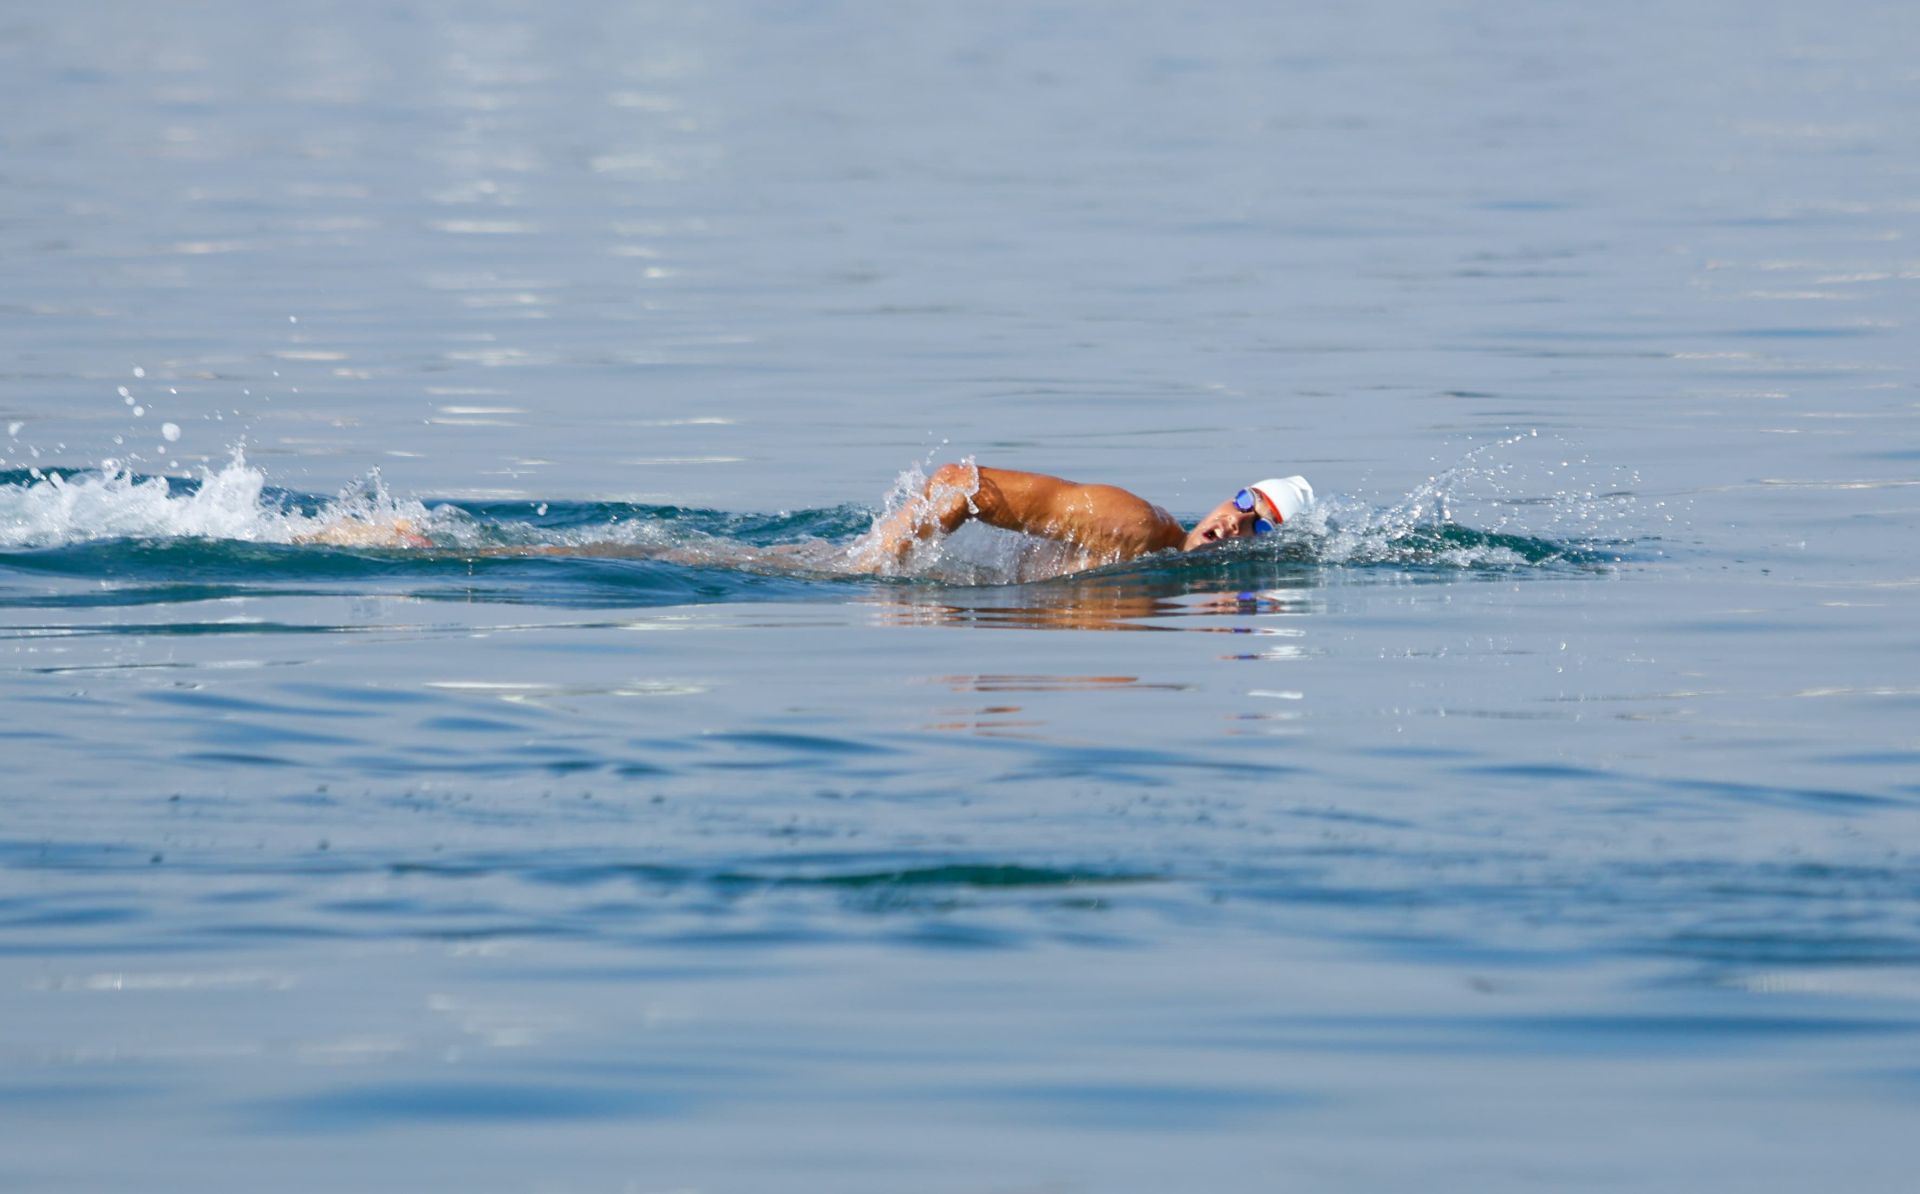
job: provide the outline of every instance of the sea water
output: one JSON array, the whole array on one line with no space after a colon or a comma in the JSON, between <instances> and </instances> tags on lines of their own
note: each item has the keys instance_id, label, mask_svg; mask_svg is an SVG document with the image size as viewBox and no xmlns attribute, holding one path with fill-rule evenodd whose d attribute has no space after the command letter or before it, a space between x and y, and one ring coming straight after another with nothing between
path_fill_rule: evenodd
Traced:
<instances>
[{"instance_id":1,"label":"sea water","mask_svg":"<svg viewBox=\"0 0 1920 1194\"><path fill-rule=\"evenodd\" d=\"M1920 1083L1920 391L1917 17L1905 5L1451 6L328 4L284 8L224 3L21 8L0 29L0 1188L25 1190L1052 1191L1908 1189ZM860 535L933 464L962 459L1125 486L1191 519L1258 476L1302 472L1324 502L1275 538L1057 576L1042 546L976 527L881 577L851 568ZM339 546L316 533L400 523L408 534Z\"/></svg>"}]
</instances>

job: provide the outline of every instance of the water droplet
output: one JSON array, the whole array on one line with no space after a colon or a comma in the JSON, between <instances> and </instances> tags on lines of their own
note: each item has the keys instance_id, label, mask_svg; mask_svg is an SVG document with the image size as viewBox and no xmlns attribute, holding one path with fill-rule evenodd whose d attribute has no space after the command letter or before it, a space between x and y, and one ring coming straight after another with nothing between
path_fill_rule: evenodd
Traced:
<instances>
[{"instance_id":1,"label":"water droplet","mask_svg":"<svg viewBox=\"0 0 1920 1194\"><path fill-rule=\"evenodd\" d=\"M169 442L177 442L182 434L180 426L172 422L164 422L161 428L162 437Z\"/></svg>"},{"instance_id":2,"label":"water droplet","mask_svg":"<svg viewBox=\"0 0 1920 1194\"><path fill-rule=\"evenodd\" d=\"M135 378L144 378L146 374L143 367L137 365L132 368L132 373Z\"/></svg>"},{"instance_id":3,"label":"water droplet","mask_svg":"<svg viewBox=\"0 0 1920 1194\"><path fill-rule=\"evenodd\" d=\"M132 406L132 413L137 417L143 417L145 413L145 406L137 405Z\"/></svg>"}]
</instances>

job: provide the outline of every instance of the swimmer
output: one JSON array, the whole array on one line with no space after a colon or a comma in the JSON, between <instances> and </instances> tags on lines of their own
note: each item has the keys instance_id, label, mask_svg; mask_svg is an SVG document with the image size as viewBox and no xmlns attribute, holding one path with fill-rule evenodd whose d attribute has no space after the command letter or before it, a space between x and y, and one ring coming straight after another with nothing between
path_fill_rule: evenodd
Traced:
<instances>
[{"instance_id":1,"label":"swimmer","mask_svg":"<svg viewBox=\"0 0 1920 1194\"><path fill-rule=\"evenodd\" d=\"M1075 571L1121 562L1164 550L1195 550L1212 544L1274 532L1309 508L1315 500L1311 486L1299 475L1248 484L1208 512L1189 530L1164 509L1116 486L1076 483L1049 475L957 463L940 466L916 495L852 545L846 556L859 571L882 573L903 565L917 544L951 533L970 520L1058 543L1072 555L1063 571ZM434 544L405 520L376 524L343 519L295 538L294 542L346 547L430 547ZM607 544L492 547L475 553L492 556L611 556L661 558L693 564L713 562L705 552L672 545ZM788 544L760 550L762 564L804 549Z\"/></svg>"},{"instance_id":2,"label":"swimmer","mask_svg":"<svg viewBox=\"0 0 1920 1194\"><path fill-rule=\"evenodd\" d=\"M910 501L856 544L852 556L863 570L882 571L905 560L917 543L952 532L970 520L1059 542L1079 552L1079 568L1104 566L1166 549L1192 550L1232 539L1270 533L1309 508L1314 501L1312 487L1300 476L1264 480L1244 487L1208 512L1189 530L1165 510L1122 488L1078 483L1047 475L968 464L944 464L931 475L919 497Z\"/></svg>"}]
</instances>

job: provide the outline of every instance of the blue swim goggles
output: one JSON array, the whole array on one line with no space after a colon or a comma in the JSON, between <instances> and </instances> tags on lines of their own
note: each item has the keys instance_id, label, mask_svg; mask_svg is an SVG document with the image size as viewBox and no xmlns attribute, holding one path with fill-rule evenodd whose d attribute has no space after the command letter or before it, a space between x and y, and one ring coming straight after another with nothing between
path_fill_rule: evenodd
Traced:
<instances>
[{"instance_id":1,"label":"blue swim goggles","mask_svg":"<svg viewBox=\"0 0 1920 1194\"><path fill-rule=\"evenodd\" d=\"M1234 500L1235 507L1242 512L1255 512L1257 508L1255 496L1250 489L1243 488L1237 494ZM1252 525L1252 530L1255 535L1261 535L1273 532L1277 525L1263 516L1256 518Z\"/></svg>"}]
</instances>

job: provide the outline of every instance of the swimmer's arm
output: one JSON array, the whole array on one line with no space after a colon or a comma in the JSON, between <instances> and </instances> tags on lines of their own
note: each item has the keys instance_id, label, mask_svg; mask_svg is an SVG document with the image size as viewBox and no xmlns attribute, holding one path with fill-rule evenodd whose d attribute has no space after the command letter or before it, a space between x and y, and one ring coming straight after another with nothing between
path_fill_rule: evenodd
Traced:
<instances>
[{"instance_id":1,"label":"swimmer's arm","mask_svg":"<svg viewBox=\"0 0 1920 1194\"><path fill-rule=\"evenodd\" d=\"M864 546L875 566L902 561L917 542L950 533L974 519L1007 529L1024 530L1028 507L1038 507L1037 497L1051 486L1067 486L1057 478L964 464L941 465L927 480L918 499L909 500L870 533ZM1011 500L1009 493L1026 496L1026 501Z\"/></svg>"},{"instance_id":2,"label":"swimmer's arm","mask_svg":"<svg viewBox=\"0 0 1920 1194\"><path fill-rule=\"evenodd\" d=\"M916 542L953 531L970 519L1000 528L1074 543L1097 555L1126 558L1180 543L1184 533L1174 519L1137 496L1111 486L1079 484L1049 475L960 464L943 465L928 479L921 501L909 503L871 533L870 546L886 563L903 560Z\"/></svg>"}]
</instances>

